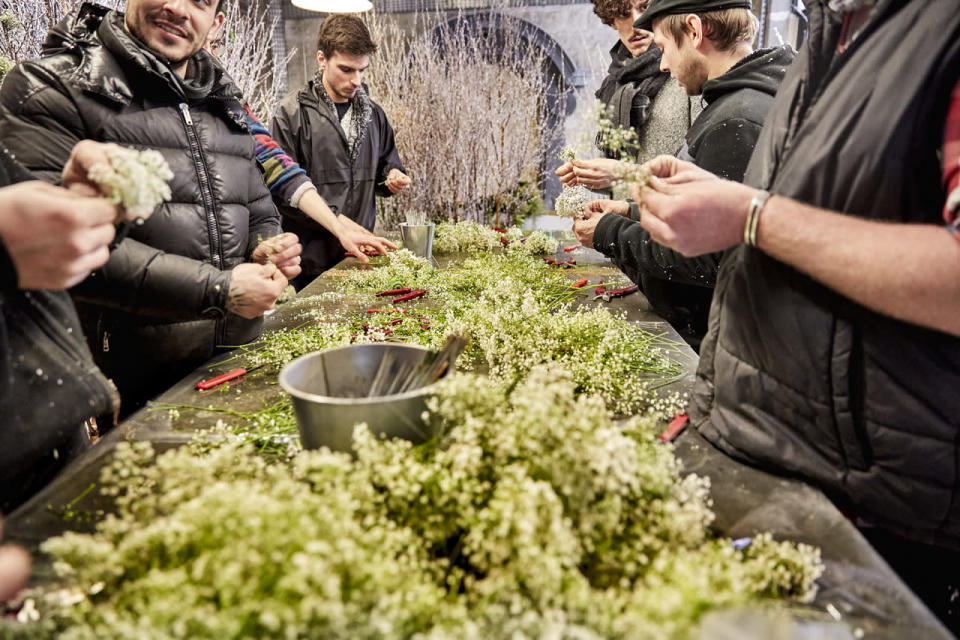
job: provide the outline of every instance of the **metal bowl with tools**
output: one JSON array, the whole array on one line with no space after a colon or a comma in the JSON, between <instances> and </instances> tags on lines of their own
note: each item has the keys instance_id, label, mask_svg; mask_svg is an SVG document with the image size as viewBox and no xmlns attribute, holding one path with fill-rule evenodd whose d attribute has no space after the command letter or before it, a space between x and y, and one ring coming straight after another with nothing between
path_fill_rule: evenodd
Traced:
<instances>
[{"instance_id":1,"label":"metal bowl with tools","mask_svg":"<svg viewBox=\"0 0 960 640\"><path fill-rule=\"evenodd\" d=\"M378 343L346 346L306 354L286 365L281 372L279 382L282 388L291 395L303 447L312 449L324 446L336 451L350 452L352 448L352 432L357 423L365 422L372 433L408 439L415 443L425 442L437 435L440 427L438 421L423 420L427 401L433 386L432 381L447 374L454 367L452 362L438 374L417 377L413 374L435 360L436 354L421 346L397 343Z\"/></svg>"}]
</instances>

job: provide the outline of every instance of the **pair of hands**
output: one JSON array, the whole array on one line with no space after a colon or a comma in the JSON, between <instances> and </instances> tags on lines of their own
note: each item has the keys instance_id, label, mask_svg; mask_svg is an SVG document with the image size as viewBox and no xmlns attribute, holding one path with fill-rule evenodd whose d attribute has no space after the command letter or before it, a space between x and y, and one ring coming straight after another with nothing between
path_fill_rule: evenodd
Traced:
<instances>
[{"instance_id":1,"label":"pair of hands","mask_svg":"<svg viewBox=\"0 0 960 640\"><path fill-rule=\"evenodd\" d=\"M591 190L608 189L614 181L616 173L620 172L625 168L620 161L606 158L597 158L586 160L575 159L562 164L555 172L563 186L574 186L581 185Z\"/></svg>"},{"instance_id":2,"label":"pair of hands","mask_svg":"<svg viewBox=\"0 0 960 640\"><path fill-rule=\"evenodd\" d=\"M85 140L74 147L62 173L62 188L37 181L24 182L0 188L0 236L16 269L19 289L64 289L77 284L109 259L108 245L114 239L118 209L101 195L97 185L87 178L90 167L98 163L109 163L108 151L118 146Z\"/></svg>"},{"instance_id":3,"label":"pair of hands","mask_svg":"<svg viewBox=\"0 0 960 640\"><path fill-rule=\"evenodd\" d=\"M302 247L297 236L288 232L261 242L254 250L251 257L252 262L240 264L233 269L227 303L227 310L244 318L251 319L262 316L264 312L274 308L276 302L288 284L289 280L302 273L300 267Z\"/></svg>"},{"instance_id":4,"label":"pair of hands","mask_svg":"<svg viewBox=\"0 0 960 640\"><path fill-rule=\"evenodd\" d=\"M689 257L725 250L741 242L749 204L758 190L739 183L721 179L689 162L681 161L671 156L659 156L643 165L652 176L646 185L634 184L629 186L630 195L640 207L642 225L655 241ZM623 201L597 200L585 205L586 218L574 222L574 231L582 245L592 248L594 231L600 219L606 214L629 215L629 204Z\"/></svg>"},{"instance_id":5,"label":"pair of hands","mask_svg":"<svg viewBox=\"0 0 960 640\"><path fill-rule=\"evenodd\" d=\"M384 237L377 236L343 214L338 214L337 219L337 228L334 233L345 250L353 255L362 262L366 264L370 262L369 258L364 254L364 250L372 250L386 256L388 250L394 250L399 247Z\"/></svg>"}]
</instances>

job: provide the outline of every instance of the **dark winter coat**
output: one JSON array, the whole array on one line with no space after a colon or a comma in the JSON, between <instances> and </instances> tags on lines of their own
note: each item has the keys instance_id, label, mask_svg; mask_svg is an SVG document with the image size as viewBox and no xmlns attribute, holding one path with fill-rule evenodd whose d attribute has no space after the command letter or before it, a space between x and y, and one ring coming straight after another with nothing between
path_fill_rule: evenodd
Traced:
<instances>
[{"instance_id":1,"label":"dark winter coat","mask_svg":"<svg viewBox=\"0 0 960 640\"><path fill-rule=\"evenodd\" d=\"M392 168L403 169L395 144L393 131L381 107L368 98L365 88L360 88L352 102L365 123L361 128L362 138L350 148L332 102L318 97L318 89L326 99L326 92L316 80L311 80L301 90L290 93L283 99L272 120L271 132L277 143L304 168L320 194L335 213L343 214L369 230L373 230L375 223L375 195L388 196L392 193L382 184ZM295 208L280 206L284 228L299 234L303 247L301 266L305 275L316 276L343 259L343 249L337 239L319 224Z\"/></svg>"},{"instance_id":2,"label":"dark winter coat","mask_svg":"<svg viewBox=\"0 0 960 640\"><path fill-rule=\"evenodd\" d=\"M234 85L212 58L202 51L191 59L192 80L184 82L158 56L140 46L124 29L122 14L86 4L77 8L48 35L43 58L18 65L6 78L0 91L0 138L28 169L54 183L74 144L83 138L160 151L174 172L172 200L160 206L144 225L134 228L103 267L73 291L84 327L100 368L118 384L124 397L141 401L161 391L214 354L216 345L237 345L257 337L262 321L242 319L225 311L232 268L246 261L259 240L279 234L279 218L254 159L254 147Z\"/></svg>"},{"instance_id":3,"label":"dark winter coat","mask_svg":"<svg viewBox=\"0 0 960 640\"><path fill-rule=\"evenodd\" d=\"M730 251L721 265L708 335L704 341L692 411L700 431L721 449L750 463L807 479L864 518L918 540L960 549L960 338L894 319L867 309L755 249L742 246ZM746 183L817 206L872 220L942 225L943 190L939 155L950 92L960 78L960 17L955 0L879 0L866 27L843 55L835 56L841 20L819 1L811 4L809 43L783 82L747 173ZM956 269L956 265L929 264L929 270Z\"/></svg>"},{"instance_id":4,"label":"dark winter coat","mask_svg":"<svg viewBox=\"0 0 960 640\"><path fill-rule=\"evenodd\" d=\"M747 56L720 77L707 81L703 86L703 97L708 105L687 132L686 144L680 155L709 171L732 180L741 180L768 111L793 54L787 47L761 50ZM632 280L639 284L654 310L672 324L686 341L697 349L705 333L721 252L689 259L655 242L638 222L617 215L606 215L596 226L593 245L606 255Z\"/></svg>"},{"instance_id":5,"label":"dark winter coat","mask_svg":"<svg viewBox=\"0 0 960 640\"><path fill-rule=\"evenodd\" d=\"M63 292L23 291L18 288L15 268L0 240L0 512L8 513L43 486L77 453L90 445L90 439L83 421L116 411L119 401L116 389L96 367L82 335L81 327L69 295ZM23 168L16 164L6 150L0 147L0 187L32 178Z\"/></svg>"}]
</instances>

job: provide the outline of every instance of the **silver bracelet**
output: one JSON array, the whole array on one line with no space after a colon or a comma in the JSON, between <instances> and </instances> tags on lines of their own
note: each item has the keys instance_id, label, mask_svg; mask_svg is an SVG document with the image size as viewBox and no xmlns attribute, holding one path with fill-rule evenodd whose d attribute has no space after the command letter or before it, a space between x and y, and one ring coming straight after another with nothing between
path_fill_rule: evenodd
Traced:
<instances>
[{"instance_id":1,"label":"silver bracelet","mask_svg":"<svg viewBox=\"0 0 960 640\"><path fill-rule=\"evenodd\" d=\"M755 247L757 240L757 231L759 224L760 213L771 195L767 190L759 190L751 201L744 228L743 242L748 246Z\"/></svg>"}]
</instances>

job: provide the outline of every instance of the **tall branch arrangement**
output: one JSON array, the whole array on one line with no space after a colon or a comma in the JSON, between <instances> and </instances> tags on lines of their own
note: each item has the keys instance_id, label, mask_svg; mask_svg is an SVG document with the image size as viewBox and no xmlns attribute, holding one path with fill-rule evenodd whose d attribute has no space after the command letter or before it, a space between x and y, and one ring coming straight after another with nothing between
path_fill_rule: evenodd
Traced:
<instances>
[{"instance_id":1,"label":"tall branch arrangement","mask_svg":"<svg viewBox=\"0 0 960 640\"><path fill-rule=\"evenodd\" d=\"M416 16L418 37L411 41L389 16L371 15L368 19L372 35L380 47L368 76L372 96L385 110L395 130L399 152L415 183L403 195L381 201L381 213L386 224L402 219L408 209L424 210L430 218L505 223L513 221L515 211L508 205L516 201L518 189L535 197L548 145L558 132L548 127L554 107L546 98L551 86L544 70L547 60L544 50L530 45L521 35L519 19L495 11L496 28L477 28L465 10L452 17L438 12L420 11Z\"/></svg>"},{"instance_id":2,"label":"tall branch arrangement","mask_svg":"<svg viewBox=\"0 0 960 640\"><path fill-rule=\"evenodd\" d=\"M272 45L272 35L277 27L279 18L271 19L266 4L261 10L256 2L242 3L238 0L226 0L223 8L226 18L223 40L218 52L222 64L241 91L252 110L263 122L267 122L286 91L286 66L296 51L289 52L280 60Z\"/></svg>"}]
</instances>

